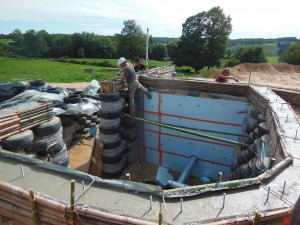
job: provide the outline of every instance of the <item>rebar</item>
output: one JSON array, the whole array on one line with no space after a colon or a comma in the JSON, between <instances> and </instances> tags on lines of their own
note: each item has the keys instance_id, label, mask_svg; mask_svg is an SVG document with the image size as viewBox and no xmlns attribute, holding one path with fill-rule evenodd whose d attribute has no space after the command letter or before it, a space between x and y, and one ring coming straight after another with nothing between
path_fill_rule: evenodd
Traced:
<instances>
[{"instance_id":1,"label":"rebar","mask_svg":"<svg viewBox=\"0 0 300 225\"><path fill-rule=\"evenodd\" d=\"M238 146L244 147L248 147L248 144L246 144L230 140L217 137L204 134L195 132L181 128L178 127L173 125L167 125L163 123L156 122L144 119L138 117L132 116L128 114L123 114L131 118L133 118L137 120L151 124L162 127L186 133L210 139L215 140L226 143L231 144Z\"/></svg>"}]
</instances>

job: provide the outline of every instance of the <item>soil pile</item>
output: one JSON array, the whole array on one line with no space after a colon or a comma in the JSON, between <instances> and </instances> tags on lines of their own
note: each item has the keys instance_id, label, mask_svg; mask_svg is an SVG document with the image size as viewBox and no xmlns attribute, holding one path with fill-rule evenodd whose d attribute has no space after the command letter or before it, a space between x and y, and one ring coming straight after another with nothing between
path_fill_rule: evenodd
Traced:
<instances>
[{"instance_id":1,"label":"soil pile","mask_svg":"<svg viewBox=\"0 0 300 225\"><path fill-rule=\"evenodd\" d=\"M300 65L292 65L284 63L276 64L270 64L266 63L254 64L246 63L244 64L240 64L236 66L231 68L231 75L236 77L241 81L239 82L248 83L250 79L250 84L262 85L280 88L282 88L300 91Z\"/></svg>"}]
</instances>

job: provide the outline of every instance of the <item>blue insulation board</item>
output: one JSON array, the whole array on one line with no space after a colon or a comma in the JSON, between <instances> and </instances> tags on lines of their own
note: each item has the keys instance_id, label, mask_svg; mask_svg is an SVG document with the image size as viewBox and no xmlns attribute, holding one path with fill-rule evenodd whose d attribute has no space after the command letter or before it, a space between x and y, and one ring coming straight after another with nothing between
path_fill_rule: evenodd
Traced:
<instances>
[{"instance_id":1,"label":"blue insulation board","mask_svg":"<svg viewBox=\"0 0 300 225\"><path fill-rule=\"evenodd\" d=\"M219 172L223 172L225 180L228 177L233 159L236 146L218 141L186 133L156 126L146 123L144 125L144 135L145 157L146 161L177 171L180 173L188 162L190 157L194 155L198 157L198 161L191 174L197 177L208 177L216 181ZM152 92L152 99L148 99L139 94L139 98L143 97L143 101L137 101L145 103L142 106L144 114L144 118L148 120L191 128L211 130L241 134L243 133L242 124L245 118L249 103L240 101L185 96ZM239 141L240 137L229 135L219 134L194 130L190 130L199 133L227 139L235 141Z\"/></svg>"}]
</instances>

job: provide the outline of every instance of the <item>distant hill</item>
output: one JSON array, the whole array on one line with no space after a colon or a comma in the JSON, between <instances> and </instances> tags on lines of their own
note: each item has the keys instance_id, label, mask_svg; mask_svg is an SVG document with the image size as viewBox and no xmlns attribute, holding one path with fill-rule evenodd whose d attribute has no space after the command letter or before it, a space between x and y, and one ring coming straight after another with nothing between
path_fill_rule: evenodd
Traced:
<instances>
[{"instance_id":1,"label":"distant hill","mask_svg":"<svg viewBox=\"0 0 300 225\"><path fill-rule=\"evenodd\" d=\"M175 38L161 37L152 37L152 40L154 44L157 43L162 43L164 44L169 43L179 38Z\"/></svg>"},{"instance_id":2,"label":"distant hill","mask_svg":"<svg viewBox=\"0 0 300 225\"><path fill-rule=\"evenodd\" d=\"M230 39L228 44L228 48L232 50L234 50L239 47L245 46L256 45L262 46L265 50L267 54L267 56L278 56L281 49L281 48L289 46L289 44L296 42L300 42L300 40L295 37L285 37L281 38L269 39L259 38L255 38L235 39Z\"/></svg>"}]
</instances>

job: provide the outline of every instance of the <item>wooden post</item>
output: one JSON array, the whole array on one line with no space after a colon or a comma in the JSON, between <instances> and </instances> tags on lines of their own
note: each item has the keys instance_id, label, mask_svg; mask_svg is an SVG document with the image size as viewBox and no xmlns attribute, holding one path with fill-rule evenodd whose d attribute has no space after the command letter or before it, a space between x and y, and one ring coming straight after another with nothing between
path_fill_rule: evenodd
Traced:
<instances>
[{"instance_id":1,"label":"wooden post","mask_svg":"<svg viewBox=\"0 0 300 225\"><path fill-rule=\"evenodd\" d=\"M159 213L159 225L162 225L162 219L163 221L162 216L162 210L160 210Z\"/></svg>"},{"instance_id":2,"label":"wooden post","mask_svg":"<svg viewBox=\"0 0 300 225\"><path fill-rule=\"evenodd\" d=\"M71 197L70 195L71 199L70 201L71 217L71 225L75 225L75 218L74 207L74 203L75 195L74 197L75 187L75 180L73 180L75 179L71 180Z\"/></svg>"},{"instance_id":3,"label":"wooden post","mask_svg":"<svg viewBox=\"0 0 300 225\"><path fill-rule=\"evenodd\" d=\"M33 219L33 221L35 225L39 225L40 223L39 224L39 219L37 211L37 208L35 200L34 194L32 189L29 190L30 197L30 201L32 209Z\"/></svg>"},{"instance_id":4,"label":"wooden post","mask_svg":"<svg viewBox=\"0 0 300 225\"><path fill-rule=\"evenodd\" d=\"M256 211L254 221L254 225L260 225L261 223L260 224L261 220L261 215L258 211L257 213Z\"/></svg>"}]
</instances>

